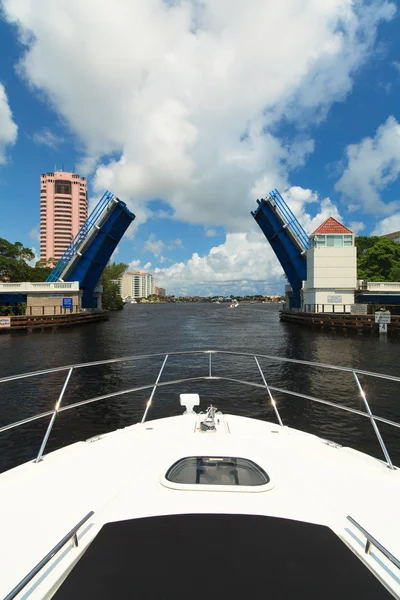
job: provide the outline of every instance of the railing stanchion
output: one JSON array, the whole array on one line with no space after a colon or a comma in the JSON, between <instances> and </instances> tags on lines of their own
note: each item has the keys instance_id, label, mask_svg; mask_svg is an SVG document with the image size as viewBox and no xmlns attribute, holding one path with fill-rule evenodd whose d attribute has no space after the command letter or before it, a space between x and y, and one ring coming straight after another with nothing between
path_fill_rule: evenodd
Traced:
<instances>
[{"instance_id":1,"label":"railing stanchion","mask_svg":"<svg viewBox=\"0 0 400 600\"><path fill-rule=\"evenodd\" d=\"M51 418L46 432L44 437L38 454L34 462L37 463L41 461L45 448L53 426L57 415L58 410L61 404L64 394L73 371L73 366L69 370L63 386L60 394L55 406L55 408Z\"/></svg>"},{"instance_id":2,"label":"railing stanchion","mask_svg":"<svg viewBox=\"0 0 400 600\"><path fill-rule=\"evenodd\" d=\"M267 383L265 377L258 361L257 356L254 356L257 365L264 384L267 390L271 403L273 407L279 423L282 427L283 426L283 422L282 421L277 407L274 399Z\"/></svg>"},{"instance_id":3,"label":"railing stanchion","mask_svg":"<svg viewBox=\"0 0 400 600\"><path fill-rule=\"evenodd\" d=\"M212 354L210 350L209 355L209 378L213 377L212 376Z\"/></svg>"},{"instance_id":4,"label":"railing stanchion","mask_svg":"<svg viewBox=\"0 0 400 600\"><path fill-rule=\"evenodd\" d=\"M400 569L400 561L370 534L356 521L350 516L347 516L347 518L352 524L356 528L365 536L366 540L365 548L364 550L366 554L369 554L371 545L378 549L381 553L399 569Z\"/></svg>"},{"instance_id":5,"label":"railing stanchion","mask_svg":"<svg viewBox=\"0 0 400 600\"><path fill-rule=\"evenodd\" d=\"M148 411L151 405L154 394L161 376L163 370L165 365L168 358L168 353L165 357L162 365L155 383L153 388L149 399L147 403L145 411L141 421L141 423L144 423L147 416Z\"/></svg>"},{"instance_id":6,"label":"railing stanchion","mask_svg":"<svg viewBox=\"0 0 400 600\"><path fill-rule=\"evenodd\" d=\"M378 427L376 423L368 402L367 401L365 393L361 385L357 375L355 371L353 371L353 374L362 399L367 411L372 425L382 450L386 459L388 465L392 470L394 467L389 454L383 440Z\"/></svg>"}]
</instances>

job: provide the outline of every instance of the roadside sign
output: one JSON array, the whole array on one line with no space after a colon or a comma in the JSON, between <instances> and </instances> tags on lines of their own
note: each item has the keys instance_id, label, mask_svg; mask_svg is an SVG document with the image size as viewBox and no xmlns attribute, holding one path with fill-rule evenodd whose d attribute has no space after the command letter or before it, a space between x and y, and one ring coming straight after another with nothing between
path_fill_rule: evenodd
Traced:
<instances>
[{"instance_id":1,"label":"roadside sign","mask_svg":"<svg viewBox=\"0 0 400 600\"><path fill-rule=\"evenodd\" d=\"M354 304L350 306L351 310L351 314L353 314L358 315L356 314L362 315L366 315L367 313L368 305L366 304Z\"/></svg>"},{"instance_id":2,"label":"roadside sign","mask_svg":"<svg viewBox=\"0 0 400 600\"><path fill-rule=\"evenodd\" d=\"M63 298L62 301L62 308L68 309L72 310L73 306L73 299L71 298Z\"/></svg>"},{"instance_id":3,"label":"roadside sign","mask_svg":"<svg viewBox=\"0 0 400 600\"><path fill-rule=\"evenodd\" d=\"M378 311L380 312L375 312L375 323L384 324L390 324L391 320L391 313L388 311Z\"/></svg>"},{"instance_id":4,"label":"roadside sign","mask_svg":"<svg viewBox=\"0 0 400 600\"><path fill-rule=\"evenodd\" d=\"M0 328L10 328L11 326L11 317L0 317Z\"/></svg>"},{"instance_id":5,"label":"roadside sign","mask_svg":"<svg viewBox=\"0 0 400 600\"><path fill-rule=\"evenodd\" d=\"M331 296L327 296L327 303L342 303L342 296L340 295L329 295Z\"/></svg>"}]
</instances>

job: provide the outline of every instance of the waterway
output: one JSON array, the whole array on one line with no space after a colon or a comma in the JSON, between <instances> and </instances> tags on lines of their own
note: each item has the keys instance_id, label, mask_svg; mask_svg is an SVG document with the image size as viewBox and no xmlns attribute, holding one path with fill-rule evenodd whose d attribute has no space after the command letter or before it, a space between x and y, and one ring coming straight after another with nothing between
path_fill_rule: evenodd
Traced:
<instances>
[{"instance_id":1,"label":"waterway","mask_svg":"<svg viewBox=\"0 0 400 600\"><path fill-rule=\"evenodd\" d=\"M6 335L0 335L0 377L51 367L144 354L203 349L215 349L262 354L351 367L400 376L399 336L380 336L315 331L296 325L279 322L279 306L272 304L242 304L232 311L227 304L128 304L123 311L111 315L110 321L50 332ZM276 399L283 422L342 444L382 457L382 453L368 419L322 405L276 393ZM56 420L46 451L136 422L141 419L150 391L146 391L102 401L60 414ZM200 392L203 410L210 401L222 410L257 418L276 420L265 390L214 381L186 384L180 388L164 388L156 391L148 418L156 418L180 413L179 392ZM269 385L296 391L362 410L363 405L352 374L263 359L261 363ZM63 405L119 390L154 382L162 362L161 357L143 362L126 362L88 368L73 373L63 401ZM66 373L23 380L0 385L0 426L52 408L60 392ZM5 470L35 457L48 422L47 418L0 434L0 470ZM373 413L400 422L400 385L363 376L362 380ZM254 359L216 356L213 360L213 373L261 382ZM162 375L164 379L208 374L208 357L202 355L178 359L171 356ZM400 430L381 423L379 426L394 463L400 465Z\"/></svg>"}]
</instances>

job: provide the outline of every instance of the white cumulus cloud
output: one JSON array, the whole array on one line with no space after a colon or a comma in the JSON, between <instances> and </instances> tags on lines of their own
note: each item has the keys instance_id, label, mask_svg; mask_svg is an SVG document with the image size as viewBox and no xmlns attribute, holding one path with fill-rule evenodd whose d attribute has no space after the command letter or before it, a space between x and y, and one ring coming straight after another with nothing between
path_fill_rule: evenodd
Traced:
<instances>
[{"instance_id":1,"label":"white cumulus cloud","mask_svg":"<svg viewBox=\"0 0 400 600\"><path fill-rule=\"evenodd\" d=\"M97 190L110 189L132 204L143 220L150 216L144 207L151 198L161 198L170 205L176 218L210 227L221 225L233 232L248 231L249 215L256 196L264 196L271 188L287 188L291 170L303 164L315 146L305 129L324 117L333 102L344 99L351 89L356 71L368 58L373 50L378 24L394 17L395 4L387 0L302 0L300 9L298 0L233 2L229 0L116 0L111 4L106 0L3 0L5 18L16 25L26 50L19 63L19 71L29 84L44 94L81 142L87 153L82 162L87 170L96 168L94 182ZM302 133L288 141L277 139L277 126L283 117L297 124Z\"/></svg>"},{"instance_id":2,"label":"white cumulus cloud","mask_svg":"<svg viewBox=\"0 0 400 600\"><path fill-rule=\"evenodd\" d=\"M349 145L346 150L347 164L342 176L336 184L335 188L346 196L352 202L361 203L364 210L369 213L373 214L377 212L388 214L394 211L400 205L397 201L386 203L381 199L380 192L387 186L395 181L400 173L400 125L394 117L390 116L384 124L379 127L374 138L366 137L360 143Z\"/></svg>"},{"instance_id":3,"label":"white cumulus cloud","mask_svg":"<svg viewBox=\"0 0 400 600\"><path fill-rule=\"evenodd\" d=\"M257 231L249 233L228 233L224 243L211 248L208 254L201 256L195 252L189 260L175 263L165 268L155 268L154 275L157 284L167 288L168 292L176 295L193 294L207 295L209 293L239 293L243 294L264 293L282 293L284 285L283 272L277 258L263 234ZM290 198L298 218L309 234L329 216L342 220L336 206L327 198L320 200L315 192L298 187L288 189L286 196ZM306 210L306 202L318 206L318 213L312 217Z\"/></svg>"},{"instance_id":4,"label":"white cumulus cloud","mask_svg":"<svg viewBox=\"0 0 400 600\"><path fill-rule=\"evenodd\" d=\"M179 238L177 238L168 243L168 248L171 249L179 248L182 249L184 248L182 240Z\"/></svg>"},{"instance_id":5,"label":"white cumulus cloud","mask_svg":"<svg viewBox=\"0 0 400 600\"><path fill-rule=\"evenodd\" d=\"M163 256L163 252L169 250L180 249L184 248L182 240L179 238L169 241L165 242L161 239L157 239L155 234L151 233L145 242L143 246L143 252L148 252L152 254L156 257L162 262L166 260Z\"/></svg>"},{"instance_id":6,"label":"white cumulus cloud","mask_svg":"<svg viewBox=\"0 0 400 600\"><path fill-rule=\"evenodd\" d=\"M359 234L364 230L366 226L365 225L362 221L354 221L350 223L349 227L354 233Z\"/></svg>"},{"instance_id":7,"label":"white cumulus cloud","mask_svg":"<svg viewBox=\"0 0 400 600\"><path fill-rule=\"evenodd\" d=\"M30 237L37 242L41 243L40 242L40 226L41 225L37 224L29 231L29 237Z\"/></svg>"},{"instance_id":8,"label":"white cumulus cloud","mask_svg":"<svg viewBox=\"0 0 400 600\"><path fill-rule=\"evenodd\" d=\"M36 144L46 146L52 149L57 149L59 145L65 142L64 138L56 134L47 128L43 128L42 130L38 131L33 134L33 139Z\"/></svg>"},{"instance_id":9,"label":"white cumulus cloud","mask_svg":"<svg viewBox=\"0 0 400 600\"><path fill-rule=\"evenodd\" d=\"M264 236L259 233L232 233L227 235L224 243L211 249L204 257L195 252L190 259L184 262L179 262L165 268L155 268L154 277L157 284L167 288L168 292L176 295L185 294L195 294L206 295L210 289L221 294L241 291L249 294L261 288L274 287L281 281L283 286L282 270Z\"/></svg>"},{"instance_id":10,"label":"white cumulus cloud","mask_svg":"<svg viewBox=\"0 0 400 600\"><path fill-rule=\"evenodd\" d=\"M149 238L145 241L143 248L143 252L148 252L152 254L157 257L161 255L163 251L166 246L164 242L161 239L157 240L155 234L150 234Z\"/></svg>"},{"instance_id":11,"label":"white cumulus cloud","mask_svg":"<svg viewBox=\"0 0 400 600\"><path fill-rule=\"evenodd\" d=\"M15 144L17 137L18 128L13 119L13 116L9 104L7 95L4 87L0 82L0 165L6 163L6 153L7 147Z\"/></svg>"},{"instance_id":12,"label":"white cumulus cloud","mask_svg":"<svg viewBox=\"0 0 400 600\"><path fill-rule=\"evenodd\" d=\"M293 186L284 192L283 196L285 200L290 206L294 214L308 235L312 233L324 220L331 216L339 221L343 221L337 206L333 203L329 197L320 199L317 193L309 189L306 189L299 186ZM310 205L318 206L318 212L313 216L308 212L311 207Z\"/></svg>"},{"instance_id":13,"label":"white cumulus cloud","mask_svg":"<svg viewBox=\"0 0 400 600\"><path fill-rule=\"evenodd\" d=\"M377 223L372 235L376 235L380 236L388 233L392 233L400 231L400 211L386 218Z\"/></svg>"},{"instance_id":14,"label":"white cumulus cloud","mask_svg":"<svg viewBox=\"0 0 400 600\"><path fill-rule=\"evenodd\" d=\"M138 270L142 269L141 268L141 263L140 259L134 259L128 264L128 268L127 271Z\"/></svg>"}]
</instances>

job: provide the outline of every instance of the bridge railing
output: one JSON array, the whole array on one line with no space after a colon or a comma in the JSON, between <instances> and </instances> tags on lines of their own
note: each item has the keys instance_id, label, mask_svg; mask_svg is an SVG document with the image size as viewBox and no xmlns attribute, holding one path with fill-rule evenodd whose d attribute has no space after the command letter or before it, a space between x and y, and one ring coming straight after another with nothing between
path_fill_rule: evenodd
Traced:
<instances>
[{"instance_id":1,"label":"bridge railing","mask_svg":"<svg viewBox=\"0 0 400 600\"><path fill-rule=\"evenodd\" d=\"M106 191L101 198L85 222L56 265L51 272L46 281L49 282L56 282L61 276L70 261L75 255L81 245L86 239L89 233L94 227L100 217L106 209L110 202L114 197L113 193Z\"/></svg>"},{"instance_id":2,"label":"bridge railing","mask_svg":"<svg viewBox=\"0 0 400 600\"><path fill-rule=\"evenodd\" d=\"M285 225L289 230L293 237L300 247L302 252L306 252L309 247L309 237L283 198L277 189L273 189L267 197L276 205L283 218Z\"/></svg>"}]
</instances>

